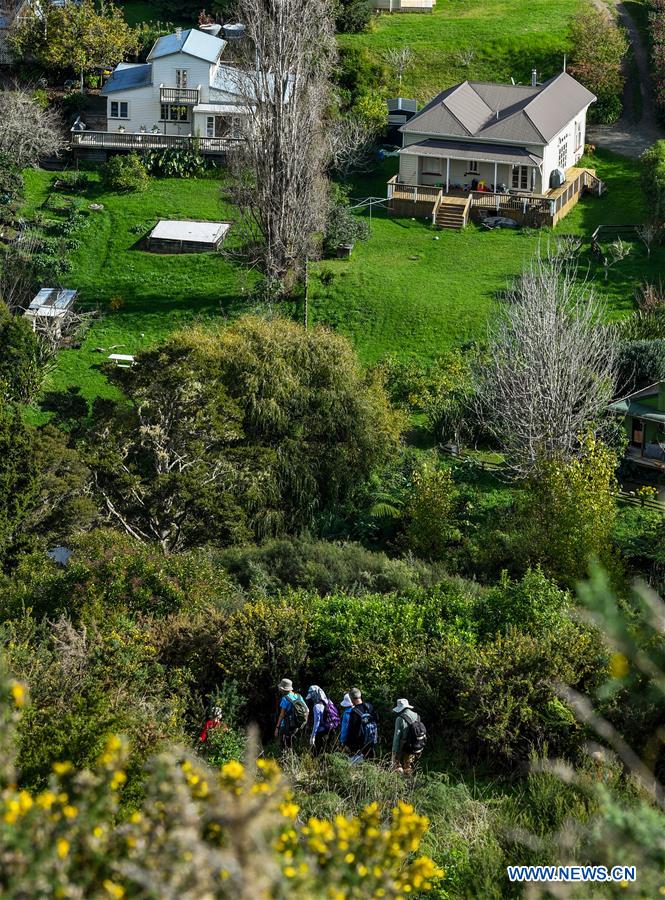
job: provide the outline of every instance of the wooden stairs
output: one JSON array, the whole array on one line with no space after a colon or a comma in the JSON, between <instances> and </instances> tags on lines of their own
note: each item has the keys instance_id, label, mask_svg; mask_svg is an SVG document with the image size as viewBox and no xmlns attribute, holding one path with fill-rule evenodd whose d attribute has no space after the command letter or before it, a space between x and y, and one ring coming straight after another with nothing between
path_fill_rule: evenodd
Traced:
<instances>
[{"instance_id":1,"label":"wooden stairs","mask_svg":"<svg viewBox=\"0 0 665 900\"><path fill-rule=\"evenodd\" d=\"M468 219L470 204L470 198L453 197L447 196L442 199L435 213L435 225L440 228L460 230L466 226Z\"/></svg>"}]
</instances>

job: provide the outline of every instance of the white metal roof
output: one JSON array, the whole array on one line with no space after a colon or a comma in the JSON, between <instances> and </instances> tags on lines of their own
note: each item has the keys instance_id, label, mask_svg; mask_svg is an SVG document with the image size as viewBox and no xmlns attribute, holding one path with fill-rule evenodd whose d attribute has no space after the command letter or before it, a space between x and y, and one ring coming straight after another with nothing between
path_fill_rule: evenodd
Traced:
<instances>
[{"instance_id":1,"label":"white metal roof","mask_svg":"<svg viewBox=\"0 0 665 900\"><path fill-rule=\"evenodd\" d=\"M189 241L201 243L216 243L225 236L230 227L230 223L216 222L161 220L155 227L150 235L151 238L176 241Z\"/></svg>"},{"instance_id":2,"label":"white metal roof","mask_svg":"<svg viewBox=\"0 0 665 900\"><path fill-rule=\"evenodd\" d=\"M198 104L193 109L193 113L203 113L213 115L248 115L249 109L245 106L231 104L217 103L209 103L207 104Z\"/></svg>"}]
</instances>

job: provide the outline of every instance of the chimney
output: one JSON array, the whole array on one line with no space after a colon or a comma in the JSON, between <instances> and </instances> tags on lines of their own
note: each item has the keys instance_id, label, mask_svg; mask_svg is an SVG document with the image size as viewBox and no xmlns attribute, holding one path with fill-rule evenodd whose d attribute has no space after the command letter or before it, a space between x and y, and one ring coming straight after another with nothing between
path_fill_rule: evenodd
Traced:
<instances>
[{"instance_id":1,"label":"chimney","mask_svg":"<svg viewBox=\"0 0 665 900\"><path fill-rule=\"evenodd\" d=\"M531 78L531 84L533 87L537 86L537 71L534 67L534 69L532 69Z\"/></svg>"},{"instance_id":2,"label":"chimney","mask_svg":"<svg viewBox=\"0 0 665 900\"><path fill-rule=\"evenodd\" d=\"M180 39L182 36L182 27L177 25L175 33L177 38Z\"/></svg>"},{"instance_id":3,"label":"chimney","mask_svg":"<svg viewBox=\"0 0 665 900\"><path fill-rule=\"evenodd\" d=\"M499 120L500 115L500 111L497 107L496 112L496 119Z\"/></svg>"}]
</instances>

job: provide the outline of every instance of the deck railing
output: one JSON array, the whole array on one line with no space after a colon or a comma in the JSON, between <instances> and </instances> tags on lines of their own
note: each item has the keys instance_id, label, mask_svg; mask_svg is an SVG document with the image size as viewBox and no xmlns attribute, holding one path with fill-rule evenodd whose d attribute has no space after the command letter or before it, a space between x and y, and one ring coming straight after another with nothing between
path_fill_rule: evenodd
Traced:
<instances>
[{"instance_id":1,"label":"deck railing","mask_svg":"<svg viewBox=\"0 0 665 900\"><path fill-rule=\"evenodd\" d=\"M434 204L442 192L441 187L403 184L397 181L398 176L396 174L388 181L387 192L388 199L410 200L414 202L430 202Z\"/></svg>"},{"instance_id":2,"label":"deck railing","mask_svg":"<svg viewBox=\"0 0 665 900\"><path fill-rule=\"evenodd\" d=\"M115 149L124 150L142 150L198 147L201 153L226 154L238 148L243 139L230 137L224 138L202 137L187 135L173 135L155 134L150 132L142 133L103 132L84 130L71 132L71 144L73 148L111 150Z\"/></svg>"},{"instance_id":3,"label":"deck railing","mask_svg":"<svg viewBox=\"0 0 665 900\"><path fill-rule=\"evenodd\" d=\"M160 103L170 103L188 105L198 105L200 96L201 84L194 89L189 89L177 87L166 87L160 83Z\"/></svg>"}]
</instances>

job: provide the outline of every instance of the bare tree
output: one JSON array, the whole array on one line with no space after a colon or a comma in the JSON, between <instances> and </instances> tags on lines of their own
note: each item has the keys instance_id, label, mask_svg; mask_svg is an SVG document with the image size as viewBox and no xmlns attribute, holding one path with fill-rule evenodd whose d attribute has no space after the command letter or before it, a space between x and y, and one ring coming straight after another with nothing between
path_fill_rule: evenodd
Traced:
<instances>
[{"instance_id":1,"label":"bare tree","mask_svg":"<svg viewBox=\"0 0 665 900\"><path fill-rule=\"evenodd\" d=\"M402 81L404 74L413 66L414 60L414 53L411 47L405 46L400 48L392 48L387 51L385 55L387 62L394 71L398 78L399 88L401 94Z\"/></svg>"},{"instance_id":2,"label":"bare tree","mask_svg":"<svg viewBox=\"0 0 665 900\"><path fill-rule=\"evenodd\" d=\"M20 169L37 164L40 157L56 155L63 149L65 143L61 120L52 109L44 109L34 100L30 91L21 87L13 86L9 88L0 89L0 150L8 155L16 166Z\"/></svg>"},{"instance_id":3,"label":"bare tree","mask_svg":"<svg viewBox=\"0 0 665 900\"><path fill-rule=\"evenodd\" d=\"M326 105L329 99L329 79L335 52L333 25L328 0L239 0L239 17L247 26L246 53L236 76L239 91L244 98L247 114L242 117L241 134L243 141L231 164L235 176L231 196L240 209L248 247L252 249L254 259L268 278L286 280L298 277L305 261L314 252L316 235L324 225L327 208L327 184L325 176L329 155L329 145L323 124Z\"/></svg>"},{"instance_id":4,"label":"bare tree","mask_svg":"<svg viewBox=\"0 0 665 900\"><path fill-rule=\"evenodd\" d=\"M630 245L618 238L608 246L607 251L602 257L602 262L605 274L605 282L609 277L609 270L615 265L622 261L630 254L631 250Z\"/></svg>"},{"instance_id":5,"label":"bare tree","mask_svg":"<svg viewBox=\"0 0 665 900\"><path fill-rule=\"evenodd\" d=\"M37 287L37 282L31 261L39 242L36 232L23 227L19 235L19 240L10 247L5 249L0 253L0 298L13 313L21 313L28 307L35 294Z\"/></svg>"},{"instance_id":6,"label":"bare tree","mask_svg":"<svg viewBox=\"0 0 665 900\"><path fill-rule=\"evenodd\" d=\"M486 359L480 375L478 388L481 412L486 427L504 449L508 464L518 476L527 475L539 458L573 454L581 433L599 421L612 397L615 380L617 350L613 330L602 324L604 306L586 283L579 283L575 266L562 257L538 254L508 294L505 308L490 329Z\"/></svg>"},{"instance_id":7,"label":"bare tree","mask_svg":"<svg viewBox=\"0 0 665 900\"><path fill-rule=\"evenodd\" d=\"M329 128L328 135L330 150L330 163L332 171L341 178L345 179L354 172L365 171L370 168L372 161L372 152L379 132L372 128L366 119L355 115L349 115L341 117L333 122Z\"/></svg>"},{"instance_id":8,"label":"bare tree","mask_svg":"<svg viewBox=\"0 0 665 900\"><path fill-rule=\"evenodd\" d=\"M661 230L657 224L652 222L649 222L644 224L637 226L636 231L638 236L645 246L649 259L651 254L651 248L653 244L659 237Z\"/></svg>"}]
</instances>

